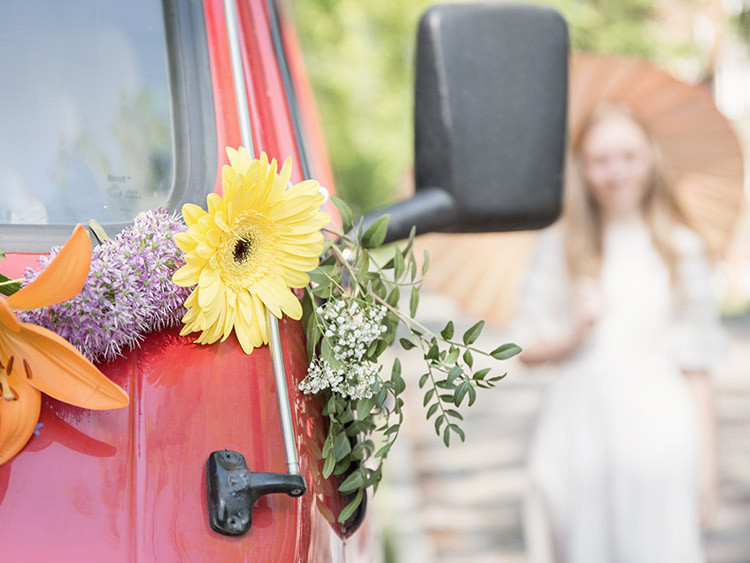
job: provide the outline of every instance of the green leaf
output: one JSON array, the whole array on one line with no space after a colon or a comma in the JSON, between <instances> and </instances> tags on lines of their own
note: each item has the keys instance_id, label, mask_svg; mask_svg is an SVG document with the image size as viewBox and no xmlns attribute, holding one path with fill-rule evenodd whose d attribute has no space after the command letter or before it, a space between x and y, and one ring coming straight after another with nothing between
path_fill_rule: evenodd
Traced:
<instances>
[{"instance_id":1,"label":"green leaf","mask_svg":"<svg viewBox=\"0 0 750 563\"><path fill-rule=\"evenodd\" d=\"M338 420L340 423L345 424L354 421L354 413L348 405L342 414L339 415Z\"/></svg>"},{"instance_id":2,"label":"green leaf","mask_svg":"<svg viewBox=\"0 0 750 563\"><path fill-rule=\"evenodd\" d=\"M428 373L424 373L420 378L418 385L420 389L423 388L428 379L429 375Z\"/></svg>"},{"instance_id":3,"label":"green leaf","mask_svg":"<svg viewBox=\"0 0 750 563\"><path fill-rule=\"evenodd\" d=\"M383 215L372 224L363 235L361 241L362 247L369 249L378 247L382 245L386 236L390 219L390 215Z\"/></svg>"},{"instance_id":4,"label":"green leaf","mask_svg":"<svg viewBox=\"0 0 750 563\"><path fill-rule=\"evenodd\" d=\"M434 426L435 424L435 430L437 435L439 436L440 434L440 429L442 425L445 421L446 419L444 415L440 415L435 421Z\"/></svg>"},{"instance_id":5,"label":"green leaf","mask_svg":"<svg viewBox=\"0 0 750 563\"><path fill-rule=\"evenodd\" d=\"M343 474L348 471L351 464L351 458L347 455L341 462L337 462L334 470L332 474L338 476Z\"/></svg>"},{"instance_id":6,"label":"green leaf","mask_svg":"<svg viewBox=\"0 0 750 563\"><path fill-rule=\"evenodd\" d=\"M387 291L385 284L379 278L372 281L372 292L380 298L385 299Z\"/></svg>"},{"instance_id":7,"label":"green leaf","mask_svg":"<svg viewBox=\"0 0 750 563\"><path fill-rule=\"evenodd\" d=\"M416 347L414 343L409 340L405 338L400 338L399 341L400 344L403 349L408 351Z\"/></svg>"},{"instance_id":8,"label":"green leaf","mask_svg":"<svg viewBox=\"0 0 750 563\"><path fill-rule=\"evenodd\" d=\"M324 441L324 443L321 454L324 459L328 458L332 450L332 444L333 442L331 438L332 436L330 430L328 435Z\"/></svg>"},{"instance_id":9,"label":"green leaf","mask_svg":"<svg viewBox=\"0 0 750 563\"><path fill-rule=\"evenodd\" d=\"M359 399L357 405L356 411L358 420L361 420L365 418L370 414L372 410L375 405L375 399L376 398L372 397L367 399Z\"/></svg>"},{"instance_id":10,"label":"green leaf","mask_svg":"<svg viewBox=\"0 0 750 563\"><path fill-rule=\"evenodd\" d=\"M399 287L395 286L390 292L386 298L386 302L393 307L397 307L400 297Z\"/></svg>"},{"instance_id":11,"label":"green leaf","mask_svg":"<svg viewBox=\"0 0 750 563\"><path fill-rule=\"evenodd\" d=\"M331 194L330 197L333 203L338 210L342 221L342 229L344 233L350 232L354 225L354 216L352 210L344 200L335 195Z\"/></svg>"},{"instance_id":12,"label":"green leaf","mask_svg":"<svg viewBox=\"0 0 750 563\"><path fill-rule=\"evenodd\" d=\"M400 376L401 374L401 364L399 359L395 358L393 363L392 370L392 377L395 376Z\"/></svg>"},{"instance_id":13,"label":"green leaf","mask_svg":"<svg viewBox=\"0 0 750 563\"><path fill-rule=\"evenodd\" d=\"M439 357L439 350L438 346L436 342L432 342L432 343L428 351L424 356L426 360L437 360Z\"/></svg>"},{"instance_id":14,"label":"green leaf","mask_svg":"<svg viewBox=\"0 0 750 563\"><path fill-rule=\"evenodd\" d=\"M339 278L339 272L336 266L329 265L325 266L320 265L308 274L312 282L322 286L326 287L332 284L331 278L338 280Z\"/></svg>"},{"instance_id":15,"label":"green leaf","mask_svg":"<svg viewBox=\"0 0 750 563\"><path fill-rule=\"evenodd\" d=\"M446 428L451 430L457 434L460 438L463 443L465 440L465 436L464 432L458 425L454 424L451 424Z\"/></svg>"},{"instance_id":16,"label":"green leaf","mask_svg":"<svg viewBox=\"0 0 750 563\"><path fill-rule=\"evenodd\" d=\"M460 352L458 348L452 346L448 354L445 359L445 364L450 365L455 364L458 359Z\"/></svg>"},{"instance_id":17,"label":"green leaf","mask_svg":"<svg viewBox=\"0 0 750 563\"><path fill-rule=\"evenodd\" d=\"M327 479L332 473L334 469L336 461L332 455L331 457L326 458L323 468L323 477Z\"/></svg>"},{"instance_id":18,"label":"green leaf","mask_svg":"<svg viewBox=\"0 0 750 563\"><path fill-rule=\"evenodd\" d=\"M338 518L338 523L344 523L355 511L359 506L362 500L363 496L363 489L360 488L357 493L354 499L349 503L344 508L341 512Z\"/></svg>"},{"instance_id":19,"label":"green leaf","mask_svg":"<svg viewBox=\"0 0 750 563\"><path fill-rule=\"evenodd\" d=\"M377 393L375 399L376 397L375 405L376 403L376 407L381 408L385 401L387 397L388 392L386 388L382 387Z\"/></svg>"},{"instance_id":20,"label":"green leaf","mask_svg":"<svg viewBox=\"0 0 750 563\"><path fill-rule=\"evenodd\" d=\"M491 352L490 355L494 358L498 360L505 360L510 358L516 355L523 350L517 345L513 343L508 343L500 346Z\"/></svg>"},{"instance_id":21,"label":"green leaf","mask_svg":"<svg viewBox=\"0 0 750 563\"><path fill-rule=\"evenodd\" d=\"M422 268L422 277L426 274L429 269L429 253L426 249L424 252L424 258Z\"/></svg>"},{"instance_id":22,"label":"green leaf","mask_svg":"<svg viewBox=\"0 0 750 563\"><path fill-rule=\"evenodd\" d=\"M463 420L463 416L457 411L453 409L448 409L444 412L448 415L459 420Z\"/></svg>"},{"instance_id":23,"label":"green leaf","mask_svg":"<svg viewBox=\"0 0 750 563\"><path fill-rule=\"evenodd\" d=\"M483 380L487 374L491 371L491 368L482 368L473 374L472 378L475 380Z\"/></svg>"},{"instance_id":24,"label":"green leaf","mask_svg":"<svg viewBox=\"0 0 750 563\"><path fill-rule=\"evenodd\" d=\"M0 286L0 294L7 296L9 296L21 289L21 282L6 283L13 279L1 274L0 275L0 283L4 284Z\"/></svg>"},{"instance_id":25,"label":"green leaf","mask_svg":"<svg viewBox=\"0 0 750 563\"><path fill-rule=\"evenodd\" d=\"M469 368L473 368L473 356L470 351L468 349L464 352L463 357L464 361Z\"/></svg>"},{"instance_id":26,"label":"green leaf","mask_svg":"<svg viewBox=\"0 0 750 563\"><path fill-rule=\"evenodd\" d=\"M370 261L368 252L362 252L358 258L355 264L359 277L362 278L369 272Z\"/></svg>"},{"instance_id":27,"label":"green leaf","mask_svg":"<svg viewBox=\"0 0 750 563\"><path fill-rule=\"evenodd\" d=\"M418 306L419 300L419 288L416 286L412 286L410 298L410 305L409 303L410 311L410 315L413 319L415 317Z\"/></svg>"},{"instance_id":28,"label":"green leaf","mask_svg":"<svg viewBox=\"0 0 750 563\"><path fill-rule=\"evenodd\" d=\"M400 424L393 424L386 429L384 433L386 436L398 432L400 428Z\"/></svg>"},{"instance_id":29,"label":"green leaf","mask_svg":"<svg viewBox=\"0 0 750 563\"><path fill-rule=\"evenodd\" d=\"M441 332L441 336L446 340L450 340L454 335L454 325L452 321L449 321Z\"/></svg>"},{"instance_id":30,"label":"green leaf","mask_svg":"<svg viewBox=\"0 0 750 563\"><path fill-rule=\"evenodd\" d=\"M463 341L465 345L469 345L475 342L480 335L485 323L483 320L480 320L466 331L463 336Z\"/></svg>"},{"instance_id":31,"label":"green leaf","mask_svg":"<svg viewBox=\"0 0 750 563\"><path fill-rule=\"evenodd\" d=\"M336 412L336 395L332 394L327 402L327 403L322 412L323 416L327 416Z\"/></svg>"},{"instance_id":32,"label":"green leaf","mask_svg":"<svg viewBox=\"0 0 750 563\"><path fill-rule=\"evenodd\" d=\"M455 393L454 398L454 404L459 408L463 399L467 393L470 386L468 382L464 381L458 387Z\"/></svg>"},{"instance_id":33,"label":"green leaf","mask_svg":"<svg viewBox=\"0 0 750 563\"><path fill-rule=\"evenodd\" d=\"M412 225L408 238L407 243L403 251L403 255L408 255L411 253L413 244L416 234L416 226Z\"/></svg>"},{"instance_id":34,"label":"green leaf","mask_svg":"<svg viewBox=\"0 0 750 563\"><path fill-rule=\"evenodd\" d=\"M394 442L388 442L383 446L376 452L374 457L379 458L385 457L387 455L391 448Z\"/></svg>"},{"instance_id":35,"label":"green leaf","mask_svg":"<svg viewBox=\"0 0 750 563\"><path fill-rule=\"evenodd\" d=\"M333 448L333 452L336 463L342 459L351 452L351 447L348 436L343 432L337 435Z\"/></svg>"},{"instance_id":36,"label":"green leaf","mask_svg":"<svg viewBox=\"0 0 750 563\"><path fill-rule=\"evenodd\" d=\"M434 389L429 389L425 394L423 402L423 406L427 407L427 405L435 394L435 389L433 388Z\"/></svg>"},{"instance_id":37,"label":"green leaf","mask_svg":"<svg viewBox=\"0 0 750 563\"><path fill-rule=\"evenodd\" d=\"M461 367L459 366L453 366L450 370L448 374L447 379L448 383L453 383L453 381L461 375L462 375L463 371Z\"/></svg>"},{"instance_id":38,"label":"green leaf","mask_svg":"<svg viewBox=\"0 0 750 563\"><path fill-rule=\"evenodd\" d=\"M406 385L401 375L401 366L399 358L395 358L394 361L391 376L391 380L393 384L394 392L397 396L404 391Z\"/></svg>"},{"instance_id":39,"label":"green leaf","mask_svg":"<svg viewBox=\"0 0 750 563\"><path fill-rule=\"evenodd\" d=\"M377 340L372 343L368 349L367 356L374 361L384 352L388 345L386 341L382 340Z\"/></svg>"},{"instance_id":40,"label":"green leaf","mask_svg":"<svg viewBox=\"0 0 750 563\"><path fill-rule=\"evenodd\" d=\"M449 426L451 425L447 425L443 432L443 440L446 447L450 447L450 435Z\"/></svg>"},{"instance_id":41,"label":"green leaf","mask_svg":"<svg viewBox=\"0 0 750 563\"><path fill-rule=\"evenodd\" d=\"M467 383L468 387L469 399L468 406L472 406L476 400L477 397L476 390L473 386Z\"/></svg>"},{"instance_id":42,"label":"green leaf","mask_svg":"<svg viewBox=\"0 0 750 563\"><path fill-rule=\"evenodd\" d=\"M428 419L430 418L435 414L439 407L438 403L433 403L429 408L427 412L426 418Z\"/></svg>"},{"instance_id":43,"label":"green leaf","mask_svg":"<svg viewBox=\"0 0 750 563\"><path fill-rule=\"evenodd\" d=\"M413 254L409 254L409 265L410 273L409 277L411 282L415 280L417 272L417 264Z\"/></svg>"},{"instance_id":44,"label":"green leaf","mask_svg":"<svg viewBox=\"0 0 750 563\"><path fill-rule=\"evenodd\" d=\"M358 469L348 476L340 486L339 485L338 491L345 493L352 492L359 488L363 485L364 479L361 469Z\"/></svg>"},{"instance_id":45,"label":"green leaf","mask_svg":"<svg viewBox=\"0 0 750 563\"><path fill-rule=\"evenodd\" d=\"M490 379L487 380L491 382L496 382L501 380L507 376L507 372L501 375L490 378Z\"/></svg>"},{"instance_id":46,"label":"green leaf","mask_svg":"<svg viewBox=\"0 0 750 563\"><path fill-rule=\"evenodd\" d=\"M395 244L394 249L394 281L398 282L403 275L406 267L404 257L399 248Z\"/></svg>"},{"instance_id":47,"label":"green leaf","mask_svg":"<svg viewBox=\"0 0 750 563\"><path fill-rule=\"evenodd\" d=\"M352 450L350 455L352 459L361 461L365 458L368 453L367 450L366 444L362 442L357 442Z\"/></svg>"},{"instance_id":48,"label":"green leaf","mask_svg":"<svg viewBox=\"0 0 750 563\"><path fill-rule=\"evenodd\" d=\"M334 289L332 285L325 285L321 286L317 286L312 289L312 292L315 296L326 300L331 298L334 292Z\"/></svg>"}]
</instances>

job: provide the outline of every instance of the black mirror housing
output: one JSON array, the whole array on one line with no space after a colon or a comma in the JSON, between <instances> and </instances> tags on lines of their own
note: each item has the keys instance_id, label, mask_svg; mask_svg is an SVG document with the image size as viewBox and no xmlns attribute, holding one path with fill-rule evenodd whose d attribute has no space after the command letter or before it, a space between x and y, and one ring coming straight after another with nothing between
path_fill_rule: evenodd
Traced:
<instances>
[{"instance_id":1,"label":"black mirror housing","mask_svg":"<svg viewBox=\"0 0 750 563\"><path fill-rule=\"evenodd\" d=\"M442 188L452 196L456 210L453 220L441 230L452 232L505 231L543 228L558 218L561 206L567 106L568 35L565 20L554 9L530 5L496 4L442 5L431 8L422 17L418 30L415 96L415 177L417 193L427 189Z\"/></svg>"},{"instance_id":2,"label":"black mirror housing","mask_svg":"<svg viewBox=\"0 0 750 563\"><path fill-rule=\"evenodd\" d=\"M560 214L564 170L569 42L566 22L558 12L546 6L499 4L438 5L425 12L420 21L417 35L415 98L415 197L365 217L365 227L385 212L392 215L387 241L406 237L413 224L419 232L486 232L537 229L551 224Z\"/></svg>"}]
</instances>

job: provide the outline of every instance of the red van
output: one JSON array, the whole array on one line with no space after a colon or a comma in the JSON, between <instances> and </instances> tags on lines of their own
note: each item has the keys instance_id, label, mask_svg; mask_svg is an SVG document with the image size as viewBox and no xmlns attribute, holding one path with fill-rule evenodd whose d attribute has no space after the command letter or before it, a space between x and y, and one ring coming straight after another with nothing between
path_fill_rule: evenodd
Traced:
<instances>
[{"instance_id":1,"label":"red van","mask_svg":"<svg viewBox=\"0 0 750 563\"><path fill-rule=\"evenodd\" d=\"M294 30L274 0L76 0L64 2L14 2L5 7L0 29L0 67L4 85L0 97L0 249L6 252L0 271L13 278L69 235L74 224L95 218L114 234L139 212L161 206L177 212L186 201L204 205L207 193L220 190L225 147L245 146L253 153L294 159L293 183L312 177L334 190ZM281 373L267 346L245 356L235 338L209 346L197 346L173 328L148 336L138 349L99 368L130 394L130 407L111 411L87 411L44 397L39 432L14 459L0 466L0 561L338 561L366 559L374 550L372 527L360 525L366 517L365 504L343 525L336 518L349 499L337 492L339 478L323 479L320 454L327 427L318 400L297 390L307 371L306 343L300 323L286 319L279 322ZM391 240L399 239L415 223L420 230L472 231L538 228L550 223L557 215L564 143L567 37L563 19L546 7L444 6L426 12L419 29L415 110L417 196L393 208ZM246 511L229 514L220 495L235 495L216 482L216 472L236 470L247 476L241 456L252 473L269 473Z\"/></svg>"}]
</instances>

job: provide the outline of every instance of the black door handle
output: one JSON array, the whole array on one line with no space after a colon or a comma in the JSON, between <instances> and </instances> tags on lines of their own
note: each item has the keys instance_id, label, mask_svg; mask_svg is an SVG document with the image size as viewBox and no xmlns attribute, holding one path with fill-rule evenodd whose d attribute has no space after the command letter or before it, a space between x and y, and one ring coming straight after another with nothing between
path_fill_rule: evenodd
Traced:
<instances>
[{"instance_id":1,"label":"black door handle","mask_svg":"<svg viewBox=\"0 0 750 563\"><path fill-rule=\"evenodd\" d=\"M207 461L207 494L210 526L214 531L227 535L241 535L247 532L251 526L252 518L252 510L255 502L260 496L271 493L284 493L294 497L301 496L307 490L303 475L293 474L251 472L248 468L244 456L237 452L229 450L213 451Z\"/></svg>"}]
</instances>

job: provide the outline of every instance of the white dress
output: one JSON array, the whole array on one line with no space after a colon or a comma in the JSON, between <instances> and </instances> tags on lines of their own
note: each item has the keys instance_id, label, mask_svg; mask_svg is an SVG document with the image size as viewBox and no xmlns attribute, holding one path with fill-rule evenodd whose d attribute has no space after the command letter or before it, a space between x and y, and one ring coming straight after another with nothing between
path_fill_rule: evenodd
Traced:
<instances>
[{"instance_id":1,"label":"white dress","mask_svg":"<svg viewBox=\"0 0 750 563\"><path fill-rule=\"evenodd\" d=\"M691 563L704 561L699 525L696 417L682 369L708 369L721 352L722 333L710 283L710 269L700 237L684 227L675 232L675 243L680 255L676 284L671 289L668 270L653 244L645 223L607 228L600 282L603 304L601 314L585 343L572 357L559 365L540 412L529 458L530 495L527 510L527 538L532 563L551 561L563 563ZM556 226L543 232L520 304L515 336L521 345L572 329L571 285L565 265L561 230Z\"/></svg>"}]
</instances>

